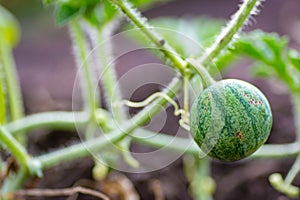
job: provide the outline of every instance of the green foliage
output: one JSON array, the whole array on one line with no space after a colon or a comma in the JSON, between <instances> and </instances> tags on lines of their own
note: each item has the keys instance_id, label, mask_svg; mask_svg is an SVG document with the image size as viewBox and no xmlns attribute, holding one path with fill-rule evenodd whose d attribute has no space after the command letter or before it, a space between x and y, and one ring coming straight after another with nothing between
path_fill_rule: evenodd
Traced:
<instances>
[{"instance_id":1,"label":"green foliage","mask_svg":"<svg viewBox=\"0 0 300 200\"><path fill-rule=\"evenodd\" d=\"M288 48L288 38L274 33L268 33L258 30L247 33L242 33L231 45L231 46L221 52L213 61L212 65L217 67L222 70L233 62L244 56L250 57L255 61L252 70L256 76L265 77L277 77L281 80L293 91L300 91L300 54L296 50ZM151 24L159 29L157 29L167 42L174 47L177 53L186 57L194 56L198 56L204 52L204 49L210 45L221 30L221 26L225 23L221 20L211 19L206 17L192 18L193 19L183 18L164 17L151 20ZM147 42L143 36L136 31L129 37L143 44ZM199 46L195 49L195 44L190 45L192 40ZM171 30L175 34L170 34ZM185 40L184 38L189 38Z\"/></svg>"},{"instance_id":2,"label":"green foliage","mask_svg":"<svg viewBox=\"0 0 300 200\"><path fill-rule=\"evenodd\" d=\"M108 23L118 15L118 11L109 1L105 0L89 0L85 1L71 0L62 0L56 1L52 0L48 0L44 2L47 5L55 2L55 13L56 23L59 25L63 25L65 24L79 15L81 15L88 21L92 24L96 26L102 26L107 23ZM146 9L153 5L155 3L160 2L166 2L171 0L165 0L161 1L157 0L132 0L131 2L136 6Z\"/></svg>"},{"instance_id":3,"label":"green foliage","mask_svg":"<svg viewBox=\"0 0 300 200\"><path fill-rule=\"evenodd\" d=\"M101 1L99 0L92 0L82 1L72 0L68 0L66 1L60 1L56 2L55 12L55 16L57 24L59 25L63 25L72 19L81 14L86 15L84 14L90 13L90 11L94 9L96 5Z\"/></svg>"},{"instance_id":4,"label":"green foliage","mask_svg":"<svg viewBox=\"0 0 300 200\"><path fill-rule=\"evenodd\" d=\"M252 31L254 32L246 33L242 34L240 38L236 40L232 46L229 50L231 54L236 56L241 55L247 56L255 60L254 68L254 72L258 75L266 77L270 77L275 75L285 83L291 91L299 91L300 87L299 82L300 82L299 57L299 53L294 50L288 50L288 39L285 37L281 37L275 33L267 33L260 31Z\"/></svg>"},{"instance_id":5,"label":"green foliage","mask_svg":"<svg viewBox=\"0 0 300 200\"><path fill-rule=\"evenodd\" d=\"M58 25L62 25L66 23L71 19L78 15L79 15L80 11L80 7L70 6L72 5L66 4L61 4L56 7L55 12L56 21Z\"/></svg>"},{"instance_id":6,"label":"green foliage","mask_svg":"<svg viewBox=\"0 0 300 200\"><path fill-rule=\"evenodd\" d=\"M293 49L288 49L288 41L287 37L281 37L275 33L268 33L258 30L247 33L243 33L232 43L230 47L222 51L219 56L214 59L212 65L217 67L222 70L233 62L244 56L250 57L255 61L252 70L256 76L265 77L272 77L276 76L284 82L293 91L300 91L300 53ZM168 43L172 45L179 54L186 57L194 56L204 53L203 49L207 48L213 41L220 31L224 21L203 17L188 19L190 18L181 18L163 17L151 20L151 24L159 29L157 29ZM139 31L133 31L130 37L142 44L145 44L145 40L142 36ZM195 43L195 44L191 44L191 38ZM174 34L170 34L170 31L174 32ZM196 43L198 48L194 48ZM185 36L190 39L184 39ZM165 29L171 30L166 31Z\"/></svg>"},{"instance_id":7,"label":"green foliage","mask_svg":"<svg viewBox=\"0 0 300 200\"><path fill-rule=\"evenodd\" d=\"M106 28L113 27L105 25L115 20L121 12L134 24L141 29L131 36L144 44L145 38L140 37L138 32L143 32L147 39L162 52L165 60L170 60L182 75L195 69L191 67L191 60L197 60L203 69L197 71L199 75L201 70L209 75L208 65L217 65L221 70L241 55L255 59L254 70L257 75L274 78L276 76L283 80L293 92L300 91L300 54L295 50L289 50L287 46L288 40L275 34L269 34L258 31L244 34L238 39L232 40L247 20L251 14L257 13L255 7L263 0L245 0L230 22L222 29L223 21L206 18L161 18L152 20L153 26L162 28L152 30L147 21L135 7L147 8L157 2L164 2L168 0L44 0L45 4L55 4L55 15L57 24L63 25L71 21L80 32L80 37L72 37L85 56L88 50L86 37L93 28L100 33ZM8 102L18 121L0 127L0 139L16 159L19 165L19 169L15 175L10 173L8 178L2 182L9 190L3 189L2 194L18 189L25 182L29 175L41 175L41 170L71 160L90 155L89 149L102 151L103 160L110 162L117 161L120 151L111 151L108 147L109 143L117 144L118 148L128 150L128 153L123 154L124 161L133 166L139 166L132 158L129 150L131 137L127 137L138 127L143 125L162 109L168 103L162 98L158 98L130 120L122 122L120 127L114 124L110 127L109 121L115 120L122 115L114 111L114 118L110 115L94 116L101 113L97 111L99 105L91 101L86 101L93 113L82 112L93 117L80 119L75 119L72 113L46 113L38 114L34 117L25 117L17 111L22 111L22 105L17 102L20 98L13 92L18 90L18 82L14 80L14 66L9 50L4 57L7 71L5 78L10 81L7 87L10 95ZM248 155L258 148L266 140L271 124L271 113L267 105L267 115L258 115L266 109L262 108L265 101L256 97L257 92L253 90L243 91L243 84L235 84L235 86L228 87L226 93L227 108L223 108L220 102L210 100L219 98L218 94L212 97L208 96L201 109L191 110L192 118L197 111L196 121L202 118L205 123L191 125L192 133L202 128L201 135L211 123L221 122L211 128L215 130L222 125L224 119L216 118L226 113L223 134L218 143L210 154L222 160L238 160ZM100 126L106 134L107 139L101 136L96 139L92 137L82 144L77 144L39 156L33 159L22 145L14 139L13 134L18 134L40 128L57 128L63 125L65 129L73 130L79 124L86 127L92 123ZM210 199L215 187L214 181L209 177L209 159L201 160L195 156L187 160L187 174L194 196L203 199ZM7 49L14 45L18 39L18 27L12 16L0 7L0 44L4 43ZM180 89L184 88L184 104L188 101L188 91L179 77L175 77L162 93L172 99ZM176 145L167 147L188 153L185 145L181 145L186 139L158 134L159 142L147 142L156 148L161 144L166 145L171 140L177 140ZM93 87L89 70L95 67L86 65L85 78L86 91L93 93ZM95 178L100 179L106 175L108 168L97 164L93 170ZM202 91L205 78L199 76L191 80L194 90ZM3 87L0 87L0 123L4 123L4 100ZM101 80L111 88L119 88L117 81L105 79ZM83 31L80 21L82 19L94 27ZM175 49L183 57L175 56L171 53ZM282 149L275 145L271 148L278 152ZM300 116L300 103L296 108L296 113ZM271 156L273 152L262 154L266 157ZM184 107L184 111L188 112L188 103ZM214 109L214 104L219 104L218 109ZM204 115L209 112L213 113L213 116ZM193 153L199 153L200 149L195 149ZM102 48L101 52L106 52L107 48ZM298 96L294 102L300 102ZM99 38L100 43L106 38ZM296 168L295 172L296 175L300 170ZM231 44L230 48L225 49L228 44ZM104 88L104 93L110 94ZM119 145L122 141L125 146ZM78 60L86 58L77 57ZM298 150L293 150L295 155ZM288 145L282 145L287 149ZM39 116L48 115L44 118ZM87 132L87 137L91 134ZM266 123L262 124L263 119ZM213 62L209 63L211 58ZM300 165L296 162L296 166Z\"/></svg>"},{"instance_id":8,"label":"green foliage","mask_svg":"<svg viewBox=\"0 0 300 200\"><path fill-rule=\"evenodd\" d=\"M300 72L300 56L299 52L298 52L295 50L294 49L290 49L288 53L288 58L292 65Z\"/></svg>"}]
</instances>

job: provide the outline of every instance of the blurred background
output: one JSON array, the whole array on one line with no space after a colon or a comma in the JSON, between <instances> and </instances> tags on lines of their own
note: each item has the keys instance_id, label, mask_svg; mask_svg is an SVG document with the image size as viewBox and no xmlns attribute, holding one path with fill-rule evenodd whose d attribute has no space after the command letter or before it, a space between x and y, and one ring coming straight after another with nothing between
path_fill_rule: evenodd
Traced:
<instances>
[{"instance_id":1,"label":"blurred background","mask_svg":"<svg viewBox=\"0 0 300 200\"><path fill-rule=\"evenodd\" d=\"M44 7L41 1L35 0L1 0L0 3L14 13L20 22L22 30L22 38L14 52L22 89L24 102L27 114L51 110L71 110L73 86L76 74L76 68L73 58L72 48L67 27L60 27L55 24L52 7ZM274 172L281 172L285 175L294 160L287 158L278 160L270 160L266 159L247 162L238 162L229 164L213 161L212 166L212 175L217 184L215 199L219 200L256 199L284 200L288 198L280 194L271 187L268 182L268 175ZM269 143L286 143L295 141L295 132L292 109L288 91L283 84L270 80L264 80L252 77L248 67L251 61L243 60L222 73L223 77L243 79L257 85L267 96L273 109L274 123ZM290 46L300 51L300 0L269 0L264 3L261 14L254 19L251 26L246 26L244 30L249 31L257 28L267 32L276 32L282 35L287 35L290 39ZM182 171L182 162L179 158L177 161L161 170L149 173L139 174L126 174L131 180L142 199L154 199L152 183L157 180L166 199L190 199L187 182ZM145 17L153 18L164 16L188 17L199 16L206 16L215 18L228 19L236 10L240 0L176 0L165 4L160 4L144 12ZM86 159L86 162L76 162L57 167L46 172L44 180L38 181L38 186L48 188L69 187L77 180L91 177L90 170L93 165L92 159ZM32 135L30 141L30 151L35 155L64 145L71 144L78 140L78 136L74 133L64 132L45 132ZM129 59L122 59L122 67L119 63L117 67L120 76L134 65L132 59L137 55L131 55ZM153 85L138 91L136 95L143 98L161 88L157 85ZM167 133L177 128L173 126L178 119L170 115L169 126L165 127ZM140 54L138 58L149 62L156 57L144 53L142 57ZM295 181L295 185L300 184L299 176ZM72 173L66 173L72 168Z\"/></svg>"}]
</instances>

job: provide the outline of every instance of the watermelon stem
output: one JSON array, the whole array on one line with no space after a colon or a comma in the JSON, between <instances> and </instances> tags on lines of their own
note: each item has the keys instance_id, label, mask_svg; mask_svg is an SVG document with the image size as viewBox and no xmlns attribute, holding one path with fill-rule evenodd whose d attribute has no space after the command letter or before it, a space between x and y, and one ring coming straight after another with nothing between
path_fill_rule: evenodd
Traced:
<instances>
[{"instance_id":1,"label":"watermelon stem","mask_svg":"<svg viewBox=\"0 0 300 200\"><path fill-rule=\"evenodd\" d=\"M206 87L210 87L209 86L214 84L216 82L213 78L209 73L207 69L202 66L204 65L199 64L199 62L194 59L190 58L187 59L187 60L189 64L189 67L196 71L200 76Z\"/></svg>"}]
</instances>

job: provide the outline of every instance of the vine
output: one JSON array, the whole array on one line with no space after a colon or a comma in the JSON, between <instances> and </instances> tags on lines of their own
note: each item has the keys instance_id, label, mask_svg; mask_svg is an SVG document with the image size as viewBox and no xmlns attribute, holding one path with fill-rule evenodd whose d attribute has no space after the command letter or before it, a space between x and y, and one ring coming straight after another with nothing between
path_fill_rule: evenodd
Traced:
<instances>
[{"instance_id":1,"label":"vine","mask_svg":"<svg viewBox=\"0 0 300 200\"><path fill-rule=\"evenodd\" d=\"M80 74L80 81L85 107L81 112L49 112L23 116L23 109L20 90L14 63L11 54L11 48L0 40L0 63L3 68L2 72L5 77L10 113L12 120L0 126L0 141L7 148L18 163L19 168L16 172L12 172L5 179L1 190L2 198L6 199L10 193L20 188L30 176L42 176L42 171L62 163L90 156L92 152L101 152L107 145L111 143L121 146L124 159L133 166L139 166L129 152L131 140L153 147L190 154L190 158L186 157L187 161L185 166L188 179L193 182L190 172L196 176L204 177L210 184L208 188L202 187L203 182L196 182L191 187L193 195L204 199L211 199L215 186L209 175L209 159L197 160L198 156L205 157L205 153L189 138L179 138L160 133L150 140L146 138L154 133L140 127L157 114L170 102L174 105L176 113L182 114L179 124L189 129L189 90L188 83L199 76L206 87L215 84L215 80L208 70L212 62L221 59L222 53L234 46L237 35L248 20L250 16L258 13L258 6L263 2L259 0L245 0L215 40L199 58L185 58L179 54L167 39L158 34L155 30L142 15L132 2L125 0L107 0L101 1L102 9L111 9L111 4L115 7L146 36L153 46L163 53L163 58L169 65L177 70L177 74L162 92L147 99L141 104L144 108L137 114L129 120L123 107L117 104L122 101L122 95L117 80L114 66L110 66L110 59L112 51L112 46L102 46L96 51L101 57L96 62L102 69L98 69L88 61L90 46L88 42L87 35L92 39L91 47L95 48L111 35L113 25L118 16L116 10L109 10L111 15L104 21L91 13L97 11L97 2L80 2L74 5L71 1L55 0L47 3L55 3L58 7L56 11L57 18L60 22L69 24L71 37L74 48L75 56ZM63 130L75 130L79 127L86 128L90 126L108 127L111 120L116 120L120 127L115 124L107 133L95 138L87 137L84 142L76 144L48 153L33 157L29 154L21 141L16 140L16 138L23 137L31 131L38 129ZM284 181L279 173L270 176L270 182L278 190L294 197L299 195L299 188L291 184L300 170L300 126L299 122L300 116L299 93L293 89L293 102L295 106L295 115L298 137L298 141L290 144L264 145L249 159L259 158L297 156L296 160ZM101 105L99 93L95 95L96 77L94 73L97 69L104 75L102 81L107 99L108 109L104 110ZM184 104L183 109L179 109L173 99L183 88ZM200 193L196 192L195 186L201 186ZM2 112L3 118L8 118L7 113ZM6 96L0 96L0 100L4 102ZM1 87L4 82L1 78ZM192 161L193 165L187 165Z\"/></svg>"}]
</instances>

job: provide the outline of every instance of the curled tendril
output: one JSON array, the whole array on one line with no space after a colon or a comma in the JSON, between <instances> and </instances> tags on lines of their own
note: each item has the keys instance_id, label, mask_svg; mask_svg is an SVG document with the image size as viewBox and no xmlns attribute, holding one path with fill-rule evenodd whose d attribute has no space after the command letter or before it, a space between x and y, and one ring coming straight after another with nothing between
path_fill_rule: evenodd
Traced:
<instances>
[{"instance_id":1,"label":"curled tendril","mask_svg":"<svg viewBox=\"0 0 300 200\"><path fill-rule=\"evenodd\" d=\"M269 176L269 181L272 186L277 190L282 193L283 193L288 196L292 198L295 198L299 196L300 192L300 188L296 186L286 183L283 179L282 175L279 173L275 173Z\"/></svg>"},{"instance_id":2,"label":"curled tendril","mask_svg":"<svg viewBox=\"0 0 300 200\"><path fill-rule=\"evenodd\" d=\"M188 131L190 131L189 122L189 113L183 109L182 110L176 102L176 101L171 98L167 95L161 92L158 92L154 93L144 100L139 102L133 102L128 100L124 100L123 99L122 104L125 104L126 106L138 108L139 107L144 107L151 103L158 98L162 97L166 99L174 108L174 115L177 116L181 115L181 119L179 121L179 125L183 128Z\"/></svg>"}]
</instances>

